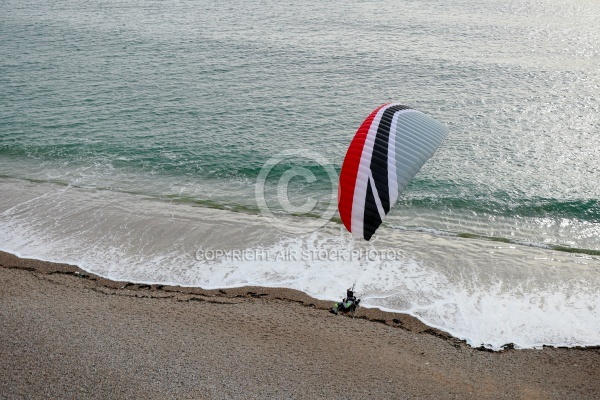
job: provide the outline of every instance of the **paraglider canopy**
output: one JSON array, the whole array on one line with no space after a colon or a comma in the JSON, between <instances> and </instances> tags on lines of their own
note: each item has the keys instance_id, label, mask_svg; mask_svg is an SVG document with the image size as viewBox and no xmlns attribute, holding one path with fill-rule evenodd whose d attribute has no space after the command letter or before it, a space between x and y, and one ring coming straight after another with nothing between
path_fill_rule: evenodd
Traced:
<instances>
[{"instance_id":1,"label":"paraglider canopy","mask_svg":"<svg viewBox=\"0 0 600 400\"><path fill-rule=\"evenodd\" d=\"M444 125L421 112L397 103L381 105L371 113L360 126L349 146L342 166L338 191L338 207L342 221L350 232L369 240L397 200L399 195L443 141L449 132Z\"/></svg>"}]
</instances>

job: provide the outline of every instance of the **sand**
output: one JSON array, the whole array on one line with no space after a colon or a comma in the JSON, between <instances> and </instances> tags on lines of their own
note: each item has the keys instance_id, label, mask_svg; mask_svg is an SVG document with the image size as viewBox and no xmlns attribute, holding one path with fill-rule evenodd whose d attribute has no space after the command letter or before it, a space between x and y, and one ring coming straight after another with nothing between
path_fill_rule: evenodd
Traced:
<instances>
[{"instance_id":1,"label":"sand","mask_svg":"<svg viewBox=\"0 0 600 400\"><path fill-rule=\"evenodd\" d=\"M0 399L27 398L260 399L265 398L322 399L402 399L417 398L440 399L600 399L600 348L573 349L555 348L493 352L475 349L445 333L431 329L410 316L360 309L355 318L331 315L327 310L332 304L315 300L299 292L283 289L245 288L208 291L196 289L108 281L72 266L22 259L0 252Z\"/></svg>"}]
</instances>

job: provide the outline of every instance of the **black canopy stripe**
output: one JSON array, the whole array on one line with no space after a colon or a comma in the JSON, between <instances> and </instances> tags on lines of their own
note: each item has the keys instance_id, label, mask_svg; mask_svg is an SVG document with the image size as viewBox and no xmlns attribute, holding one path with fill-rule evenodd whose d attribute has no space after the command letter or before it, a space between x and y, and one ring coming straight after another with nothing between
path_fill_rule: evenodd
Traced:
<instances>
[{"instance_id":1,"label":"black canopy stripe","mask_svg":"<svg viewBox=\"0 0 600 400\"><path fill-rule=\"evenodd\" d=\"M368 241L375 232L379 226L382 222L375 200L371 184L371 180L368 181L367 186L364 212L363 235L364 239Z\"/></svg>"},{"instance_id":2,"label":"black canopy stripe","mask_svg":"<svg viewBox=\"0 0 600 400\"><path fill-rule=\"evenodd\" d=\"M390 201L388 175L388 158L387 160L391 124L394 114L398 111L411 108L403 105L394 105L385 110L381 118L380 124L378 126L373 148L373 156L371 159L370 167L375 184L375 190L381 202L385 215L389 212L391 206ZM370 206L369 201L374 201L374 193L371 193L371 200L367 194L365 205L365 215L367 211L366 208ZM375 157L377 153L387 155L384 157ZM377 210L375 202L372 206ZM365 221L369 221L365 217Z\"/></svg>"}]
</instances>

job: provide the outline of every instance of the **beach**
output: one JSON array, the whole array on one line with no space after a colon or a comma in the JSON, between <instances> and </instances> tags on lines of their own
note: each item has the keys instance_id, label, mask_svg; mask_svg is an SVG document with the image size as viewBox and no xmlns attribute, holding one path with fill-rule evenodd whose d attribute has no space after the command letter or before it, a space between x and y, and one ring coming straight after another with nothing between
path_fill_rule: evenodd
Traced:
<instances>
[{"instance_id":1,"label":"beach","mask_svg":"<svg viewBox=\"0 0 600 400\"><path fill-rule=\"evenodd\" d=\"M206 399L257 398L340 399L376 398L497 399L585 399L600 398L600 382L597 378L600 348L549 348L520 350L512 349L496 352L474 348L407 315L387 313L372 309L360 309L354 318L329 314L330 302L318 301L294 290L252 287L220 290L137 284L107 280L69 265L18 258L7 253L0 253L0 398L183 398Z\"/></svg>"}]
</instances>

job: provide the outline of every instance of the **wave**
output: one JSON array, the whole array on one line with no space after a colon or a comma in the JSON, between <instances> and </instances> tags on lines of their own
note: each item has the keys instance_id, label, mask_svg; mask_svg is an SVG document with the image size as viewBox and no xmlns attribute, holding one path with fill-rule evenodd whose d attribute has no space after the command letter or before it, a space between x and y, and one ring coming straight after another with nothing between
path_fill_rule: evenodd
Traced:
<instances>
[{"instance_id":1,"label":"wave","mask_svg":"<svg viewBox=\"0 0 600 400\"><path fill-rule=\"evenodd\" d=\"M400 231L425 232L435 236L444 236L455 237L465 239L472 239L489 241L515 245L533 247L541 249L551 250L561 252L577 254L583 254L593 256L600 256L600 250L594 249L581 248L564 246L562 245L538 243L524 240L495 236L491 236L466 232L449 232L436 229L419 227L415 228L410 228L399 226L393 226L393 229Z\"/></svg>"},{"instance_id":2,"label":"wave","mask_svg":"<svg viewBox=\"0 0 600 400\"><path fill-rule=\"evenodd\" d=\"M399 230L429 232L436 235L447 235L469 239L485 240L550 249L556 251L592 255L600 253L600 243L594 237L593 232L600 229L600 203L594 199L564 200L543 198L525 199L515 199L504 193L496 193L493 197L475 193L468 194L475 199L425 194L417 181L395 208L384 225ZM92 185L93 189L134 195L171 203L186 204L211 209L224 210L258 216L262 212L255 201L254 180L245 182L211 179L202 181L202 185L187 192L169 193L157 184L154 175L151 182L154 186L141 183L137 187L130 185L127 189L114 184L108 186ZM326 188L317 190L310 188L315 196L321 196L315 208L309 212L292 216L307 219L319 219L330 202ZM49 183L76 188L90 188L89 183L75 184L65 178L51 179L26 178L25 181L42 184ZM554 238L541 232L551 225L555 231L563 225L573 227ZM275 205L271 211L279 218L291 215ZM221 188L221 196L202 197L203 192ZM342 225L337 212L330 220L334 223ZM441 183L440 188L452 187L447 183ZM427 181L426 187L434 185L434 181ZM4 178L15 178L7 174L0 174ZM576 236L588 236L581 241ZM520 225L518 232L511 228Z\"/></svg>"},{"instance_id":3,"label":"wave","mask_svg":"<svg viewBox=\"0 0 600 400\"><path fill-rule=\"evenodd\" d=\"M533 198L524 198L510 197L504 193L496 193L489 195L479 193L463 197L445 197L437 195L425 198L411 199L412 195L406 196L410 198L399 200L398 207L413 207L419 209L442 210L461 210L483 215L487 215L499 217L528 218L576 219L592 223L600 223L600 201L595 199L558 199L537 197Z\"/></svg>"}]
</instances>

